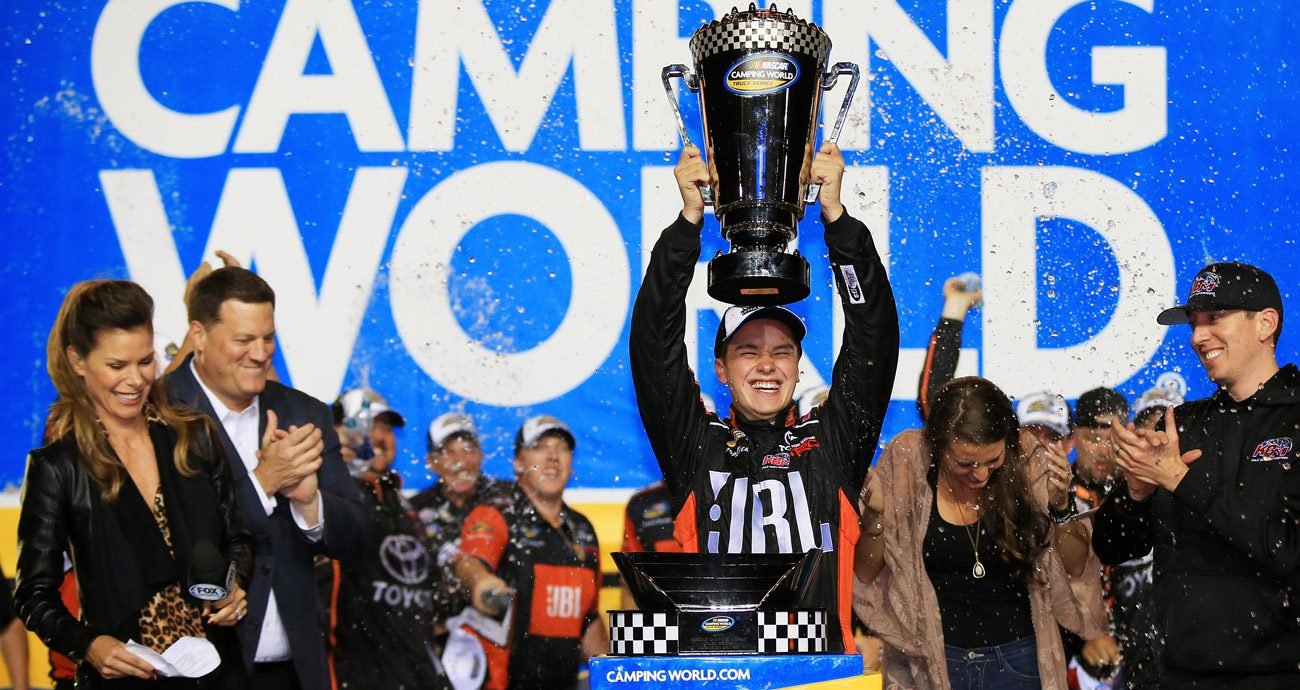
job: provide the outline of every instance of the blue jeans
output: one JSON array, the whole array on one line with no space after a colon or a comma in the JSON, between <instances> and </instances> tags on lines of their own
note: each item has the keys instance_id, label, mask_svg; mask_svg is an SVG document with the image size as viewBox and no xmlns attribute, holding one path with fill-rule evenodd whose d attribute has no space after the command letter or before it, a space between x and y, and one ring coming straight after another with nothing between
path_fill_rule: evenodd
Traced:
<instances>
[{"instance_id":1,"label":"blue jeans","mask_svg":"<svg viewBox=\"0 0 1300 690\"><path fill-rule=\"evenodd\" d=\"M945 645L945 654L952 690L1039 690L1041 686L1038 667L1036 639L1030 637L1001 645L968 649Z\"/></svg>"}]
</instances>

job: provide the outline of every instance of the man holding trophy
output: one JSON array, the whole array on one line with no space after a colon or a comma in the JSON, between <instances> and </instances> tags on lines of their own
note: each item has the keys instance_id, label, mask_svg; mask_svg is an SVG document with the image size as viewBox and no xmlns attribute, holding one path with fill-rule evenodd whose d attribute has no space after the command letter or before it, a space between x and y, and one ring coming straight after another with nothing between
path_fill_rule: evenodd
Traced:
<instances>
[{"instance_id":1,"label":"man holding trophy","mask_svg":"<svg viewBox=\"0 0 1300 690\"><path fill-rule=\"evenodd\" d=\"M851 611L852 559L859 532L857 498L868 471L890 397L898 357L899 327L894 295L866 225L849 215L840 199L845 164L835 141L857 81L857 66L843 62L824 72L831 41L818 26L777 10L751 7L702 26L690 40L696 69L674 64L664 68L664 81L685 146L674 172L683 204L680 215L656 242L631 318L631 366L642 420L670 491L677 540L685 551L716 554L824 552L811 584L809 605L826 610L826 651L852 653ZM824 237L845 318L843 338L827 400L802 417L793 401L806 327L797 315L782 305L808 296L808 262L796 252L788 253L806 202L819 201ZM685 298L699 258L705 205L712 205L731 250L709 262L709 292L716 299L737 305L725 311L715 338L715 373L730 390L732 404L727 419L705 409L687 357ZM813 158L820 96L843 73L853 77L832 134ZM691 143L668 79L682 76L688 89L699 92L707 161Z\"/></svg>"},{"instance_id":2,"label":"man holding trophy","mask_svg":"<svg viewBox=\"0 0 1300 690\"><path fill-rule=\"evenodd\" d=\"M818 605L827 609L830 652L853 651L850 617L853 548L859 532L855 499L868 470L889 399L897 361L899 330L894 298L881 261L866 227L847 213L839 198L844 162L836 144L827 143L811 164L809 181L818 184L824 234L845 316L844 336L827 401L800 419L793 398L805 327L797 315L780 305L730 307L722 319L715 341L715 373L728 386L733 401L726 421L704 409L685 348L685 297L699 256L704 205L701 188L710 183L708 168L695 148L686 147L674 171L683 202L681 214L657 241L634 308L631 326L631 362L641 416L672 496L677 538L685 550L712 553L800 553L817 548L827 552L814 589Z\"/></svg>"}]
</instances>

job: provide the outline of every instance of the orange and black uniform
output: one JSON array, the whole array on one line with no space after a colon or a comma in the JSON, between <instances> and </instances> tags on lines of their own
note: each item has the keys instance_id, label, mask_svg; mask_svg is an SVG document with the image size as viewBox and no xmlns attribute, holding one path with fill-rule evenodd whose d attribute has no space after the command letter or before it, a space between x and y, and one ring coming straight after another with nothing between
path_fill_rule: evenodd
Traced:
<instances>
[{"instance_id":1,"label":"orange and black uniform","mask_svg":"<svg viewBox=\"0 0 1300 690\"><path fill-rule=\"evenodd\" d=\"M827 400L801 419L794 404L771 422L746 420L735 414L724 421L704 408L685 348L686 294L700 254L700 227L679 216L657 241L633 311L630 342L632 371L641 418L671 494L678 542L687 550L714 553L802 553L820 547L828 558L813 589L818 605L826 609L830 626L843 634L829 636L828 649L837 652L854 649L850 625L853 550L858 536L857 497L873 457L892 388L898 355L899 333L895 301L881 261L866 226L846 213L833 223L826 223L824 236L845 317L843 338Z\"/></svg>"},{"instance_id":2,"label":"orange and black uniform","mask_svg":"<svg viewBox=\"0 0 1300 690\"><path fill-rule=\"evenodd\" d=\"M481 559L495 575L515 589L509 644L503 648L480 636L489 663L485 689L573 687L581 661L581 643L584 630L596 618L600 579L599 548L594 529L588 519L565 505L561 512L558 525L552 525L536 512L530 500L516 485L509 485L505 490L487 498L470 512L462 532L461 553Z\"/></svg>"},{"instance_id":3,"label":"orange and black uniform","mask_svg":"<svg viewBox=\"0 0 1300 690\"><path fill-rule=\"evenodd\" d=\"M674 535L674 524L669 492L664 482L657 482L635 493L629 500L625 510L625 525L623 545L623 552L677 552L682 550Z\"/></svg>"},{"instance_id":4,"label":"orange and black uniform","mask_svg":"<svg viewBox=\"0 0 1300 690\"><path fill-rule=\"evenodd\" d=\"M954 378L961 350L964 321L941 317L929 339L921 374L918 384L917 401L917 410L922 420L927 420L931 404L940 389Z\"/></svg>"}]
</instances>

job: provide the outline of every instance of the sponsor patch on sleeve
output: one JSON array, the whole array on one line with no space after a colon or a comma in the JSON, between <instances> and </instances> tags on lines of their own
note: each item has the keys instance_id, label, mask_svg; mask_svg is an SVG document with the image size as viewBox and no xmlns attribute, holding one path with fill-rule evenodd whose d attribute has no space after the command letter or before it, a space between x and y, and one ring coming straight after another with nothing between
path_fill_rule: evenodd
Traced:
<instances>
[{"instance_id":1,"label":"sponsor patch on sleeve","mask_svg":"<svg viewBox=\"0 0 1300 690\"><path fill-rule=\"evenodd\" d=\"M478 506L471 511L462 529L461 540L461 552L484 560L491 568L495 569L505 549L508 539L508 529L500 512L487 506Z\"/></svg>"},{"instance_id":2,"label":"sponsor patch on sleeve","mask_svg":"<svg viewBox=\"0 0 1300 690\"><path fill-rule=\"evenodd\" d=\"M850 303L855 304L862 304L865 302L863 291L853 266L849 265L842 265L838 267L844 282L847 297Z\"/></svg>"}]
</instances>

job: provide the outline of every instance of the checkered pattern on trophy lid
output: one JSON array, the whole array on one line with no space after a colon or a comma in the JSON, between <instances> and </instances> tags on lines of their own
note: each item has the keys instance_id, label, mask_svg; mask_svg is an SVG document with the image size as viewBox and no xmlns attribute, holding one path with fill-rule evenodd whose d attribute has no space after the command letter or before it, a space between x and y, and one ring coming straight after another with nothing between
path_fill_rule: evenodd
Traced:
<instances>
[{"instance_id":1,"label":"checkered pattern on trophy lid","mask_svg":"<svg viewBox=\"0 0 1300 690\"><path fill-rule=\"evenodd\" d=\"M778 15L770 11L758 11L758 16L752 16L748 13L730 14L699 29L691 39L691 48L698 61L718 53L735 50L752 51L772 51L800 53L821 58L829 53L831 42L826 33L818 26L796 18L791 15Z\"/></svg>"}]
</instances>

